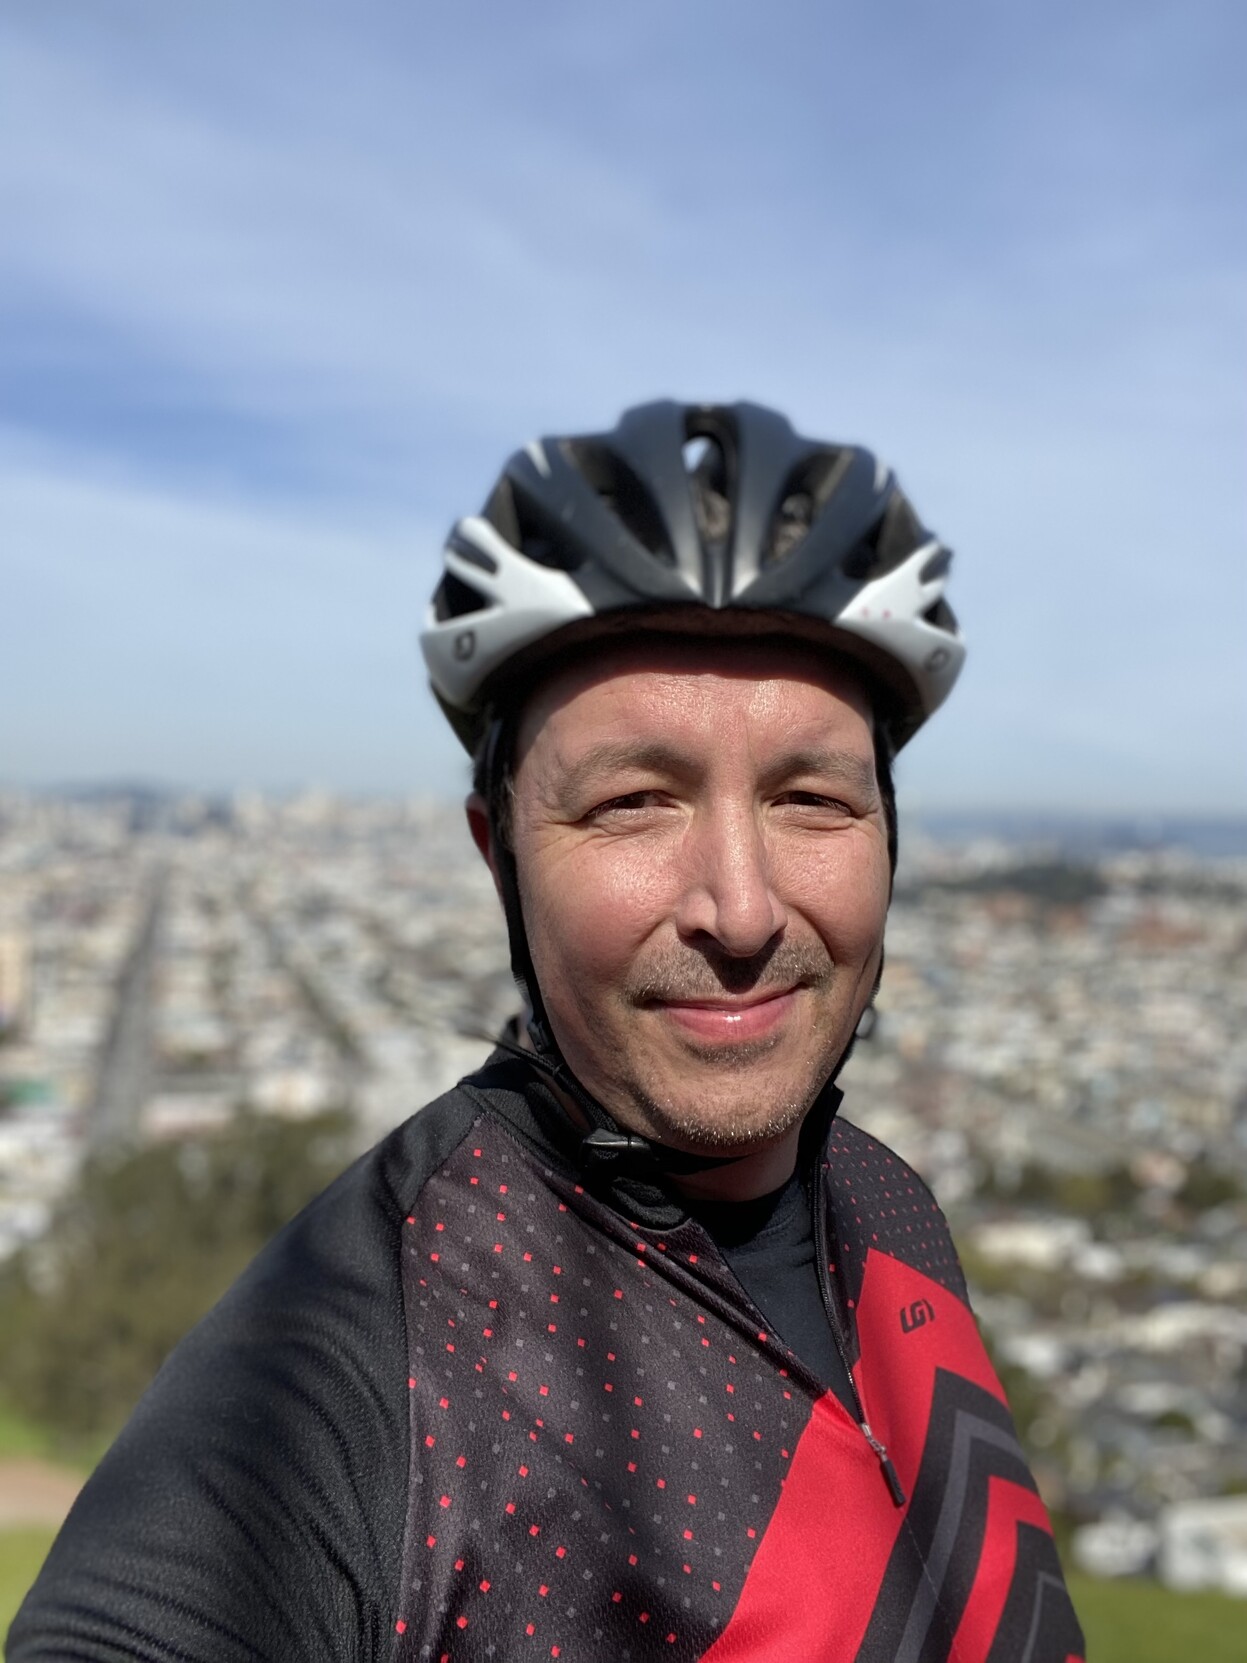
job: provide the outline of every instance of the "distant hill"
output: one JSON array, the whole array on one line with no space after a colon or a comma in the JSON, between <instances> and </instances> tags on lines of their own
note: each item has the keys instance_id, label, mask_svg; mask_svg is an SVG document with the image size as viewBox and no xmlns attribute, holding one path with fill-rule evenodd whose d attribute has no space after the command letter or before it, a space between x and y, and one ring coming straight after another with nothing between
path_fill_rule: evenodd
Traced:
<instances>
[{"instance_id":1,"label":"distant hill","mask_svg":"<svg viewBox=\"0 0 1247 1663\"><path fill-rule=\"evenodd\" d=\"M908 825L940 843L960 844L983 838L1044 850L1068 859L1088 859L1117 852L1173 849L1211 858L1247 857L1247 817L1082 816L1011 811L948 811L911 814Z\"/></svg>"},{"instance_id":2,"label":"distant hill","mask_svg":"<svg viewBox=\"0 0 1247 1663\"><path fill-rule=\"evenodd\" d=\"M938 843L961 844L988 838L1058 859L1089 860L1111 853L1173 849L1208 858L1247 857L1247 816L1168 816L1137 814L1079 814L1001 809L905 811L906 830L922 833ZM173 826L194 806L193 819L228 823L232 815L231 795L150 781L120 780L69 782L36 790L32 794L128 809L134 831ZM370 794L368 799L329 792L345 801L380 800L382 794ZM289 800L297 791L271 793L272 801Z\"/></svg>"}]
</instances>

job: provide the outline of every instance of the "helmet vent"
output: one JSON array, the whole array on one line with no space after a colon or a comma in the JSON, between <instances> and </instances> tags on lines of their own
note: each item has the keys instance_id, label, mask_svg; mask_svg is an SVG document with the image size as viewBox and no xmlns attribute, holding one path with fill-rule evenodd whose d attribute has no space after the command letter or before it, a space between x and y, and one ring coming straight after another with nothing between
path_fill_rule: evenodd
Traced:
<instances>
[{"instance_id":1,"label":"helmet vent","mask_svg":"<svg viewBox=\"0 0 1247 1663\"><path fill-rule=\"evenodd\" d=\"M950 634L955 634L957 630L956 618L949 604L941 597L921 613L923 620L934 627Z\"/></svg>"},{"instance_id":2,"label":"helmet vent","mask_svg":"<svg viewBox=\"0 0 1247 1663\"><path fill-rule=\"evenodd\" d=\"M898 491L893 491L882 516L845 557L842 568L846 576L858 581L873 580L893 570L928 539L926 534L906 498Z\"/></svg>"},{"instance_id":3,"label":"helmet vent","mask_svg":"<svg viewBox=\"0 0 1247 1663\"><path fill-rule=\"evenodd\" d=\"M879 526L877 525L846 555L842 563L842 569L845 575L854 581L864 581L875 575L878 558L878 540Z\"/></svg>"},{"instance_id":4,"label":"helmet vent","mask_svg":"<svg viewBox=\"0 0 1247 1663\"><path fill-rule=\"evenodd\" d=\"M813 520L814 502L810 492L800 490L790 492L783 499L772 523L761 561L763 567L782 561L805 539Z\"/></svg>"},{"instance_id":5,"label":"helmet vent","mask_svg":"<svg viewBox=\"0 0 1247 1663\"><path fill-rule=\"evenodd\" d=\"M434 613L438 622L483 611L490 605L487 598L478 590L461 580L453 572L445 571L433 598Z\"/></svg>"},{"instance_id":6,"label":"helmet vent","mask_svg":"<svg viewBox=\"0 0 1247 1663\"><path fill-rule=\"evenodd\" d=\"M630 466L607 446L590 440L564 441L565 450L605 507L650 556L665 565L675 567L676 561L663 518L650 495Z\"/></svg>"},{"instance_id":7,"label":"helmet vent","mask_svg":"<svg viewBox=\"0 0 1247 1663\"><path fill-rule=\"evenodd\" d=\"M457 530L451 535L449 546L461 560L464 560L491 575L495 575L498 570L498 563L493 556L477 546L470 538L461 534Z\"/></svg>"},{"instance_id":8,"label":"helmet vent","mask_svg":"<svg viewBox=\"0 0 1247 1663\"><path fill-rule=\"evenodd\" d=\"M784 560L802 543L841 475L844 452L834 449L824 449L804 460L790 472L784 486L781 500L770 525L760 561L763 568Z\"/></svg>"},{"instance_id":9,"label":"helmet vent","mask_svg":"<svg viewBox=\"0 0 1247 1663\"><path fill-rule=\"evenodd\" d=\"M711 444L709 437L705 435L698 435L687 440L682 447L682 458L686 472L691 476L695 475Z\"/></svg>"},{"instance_id":10,"label":"helmet vent","mask_svg":"<svg viewBox=\"0 0 1247 1663\"><path fill-rule=\"evenodd\" d=\"M562 571L573 571L581 564L582 556L579 547L570 541L551 535L551 517L542 514L539 505L534 505L524 492L510 491L507 496L506 507L510 517L511 539L527 559L538 565Z\"/></svg>"},{"instance_id":11,"label":"helmet vent","mask_svg":"<svg viewBox=\"0 0 1247 1663\"><path fill-rule=\"evenodd\" d=\"M555 544L546 537L533 532L521 535L521 547L525 556L536 564L563 571L574 571L581 563L579 551Z\"/></svg>"},{"instance_id":12,"label":"helmet vent","mask_svg":"<svg viewBox=\"0 0 1247 1663\"><path fill-rule=\"evenodd\" d=\"M704 544L715 545L725 542L730 532L732 514L725 453L717 438L710 435L694 435L687 440L682 448L698 530Z\"/></svg>"},{"instance_id":13,"label":"helmet vent","mask_svg":"<svg viewBox=\"0 0 1247 1663\"><path fill-rule=\"evenodd\" d=\"M951 566L953 551L941 545L924 564L919 574L919 583L924 584L929 583L947 574Z\"/></svg>"}]
</instances>

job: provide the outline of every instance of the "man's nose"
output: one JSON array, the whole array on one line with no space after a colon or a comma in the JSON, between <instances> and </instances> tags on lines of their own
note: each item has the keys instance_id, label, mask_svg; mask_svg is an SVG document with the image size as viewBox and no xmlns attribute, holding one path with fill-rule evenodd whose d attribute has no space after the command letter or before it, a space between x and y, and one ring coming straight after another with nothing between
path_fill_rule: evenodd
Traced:
<instances>
[{"instance_id":1,"label":"man's nose","mask_svg":"<svg viewBox=\"0 0 1247 1663\"><path fill-rule=\"evenodd\" d=\"M686 836L684 886L677 909L676 924L685 939L710 935L726 953L738 958L758 954L787 924L787 911L773 889L767 847L753 813L721 814L690 827Z\"/></svg>"}]
</instances>

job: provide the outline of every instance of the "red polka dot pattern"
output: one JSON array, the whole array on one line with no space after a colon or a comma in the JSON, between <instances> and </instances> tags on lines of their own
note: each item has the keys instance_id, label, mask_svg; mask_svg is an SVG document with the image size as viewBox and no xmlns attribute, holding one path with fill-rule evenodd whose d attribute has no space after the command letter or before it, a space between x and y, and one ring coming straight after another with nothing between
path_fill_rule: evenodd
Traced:
<instances>
[{"instance_id":1,"label":"red polka dot pattern","mask_svg":"<svg viewBox=\"0 0 1247 1663\"><path fill-rule=\"evenodd\" d=\"M483 1116L468 1139L424 1185L403 1226L412 1464L401 1609L396 1615L396 1660L490 1659L606 1656L621 1663L702 1657L730 1620L821 1387L766 1328L700 1226L689 1219L666 1231L633 1222L524 1149L499 1123ZM845 1322L850 1362L857 1362L856 1316L868 1253L893 1256L965 1301L965 1288L945 1223L925 1184L899 1159L851 1124L836 1122L823 1154L832 1278Z\"/></svg>"},{"instance_id":2,"label":"red polka dot pattern","mask_svg":"<svg viewBox=\"0 0 1247 1663\"><path fill-rule=\"evenodd\" d=\"M786 1352L766 1338L702 1229L689 1221L666 1235L632 1226L566 1178L540 1167L501 1129L484 1122L423 1189L404 1228L403 1278L407 1309L413 1454L403 1593L396 1657L421 1660L604 1655L621 1660L701 1657L729 1618L810 1409L813 1393L794 1384Z\"/></svg>"}]
</instances>

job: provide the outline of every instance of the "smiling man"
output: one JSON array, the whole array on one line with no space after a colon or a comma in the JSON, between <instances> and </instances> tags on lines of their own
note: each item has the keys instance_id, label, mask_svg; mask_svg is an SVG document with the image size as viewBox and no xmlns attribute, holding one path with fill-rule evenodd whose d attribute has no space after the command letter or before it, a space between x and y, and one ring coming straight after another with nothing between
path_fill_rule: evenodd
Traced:
<instances>
[{"instance_id":1,"label":"smiling man","mask_svg":"<svg viewBox=\"0 0 1247 1663\"><path fill-rule=\"evenodd\" d=\"M880 964L890 877L885 809L875 773L872 717L858 679L800 644L654 637L611 646L552 677L528 703L520 726L514 800L513 840L528 942L562 1055L578 1080L623 1123L668 1146L748 1151L750 1180L793 1170L798 1125L839 1059L873 991ZM472 826L486 859L492 856L487 807L472 803Z\"/></svg>"},{"instance_id":2,"label":"smiling man","mask_svg":"<svg viewBox=\"0 0 1247 1663\"><path fill-rule=\"evenodd\" d=\"M868 452L804 440L770 410L661 403L630 411L610 434L535 443L513 456L484 509L453 529L423 643L435 692L476 762L468 823L496 881L525 1010L483 1069L408 1121L298 1218L173 1357L79 1502L13 1632L12 1658L647 1659L853 1663L1068 1663L1084 1650L1044 1513L970 1310L939 1207L903 1160L839 1117L836 1078L877 990L897 837L890 761L952 687L964 650L943 593L950 557Z\"/></svg>"}]
</instances>

